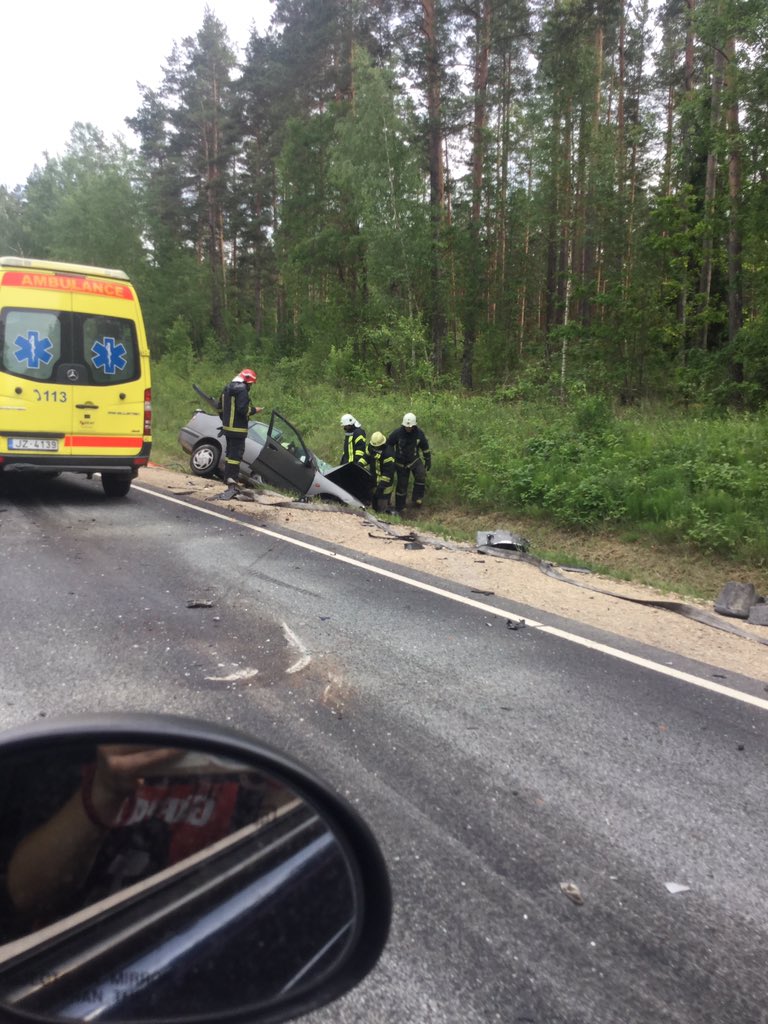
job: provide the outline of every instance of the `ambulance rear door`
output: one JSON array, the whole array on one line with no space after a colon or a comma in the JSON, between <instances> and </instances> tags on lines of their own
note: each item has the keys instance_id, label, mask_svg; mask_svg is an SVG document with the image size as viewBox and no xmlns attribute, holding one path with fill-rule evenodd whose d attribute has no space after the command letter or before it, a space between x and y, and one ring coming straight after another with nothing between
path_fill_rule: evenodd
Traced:
<instances>
[{"instance_id":1,"label":"ambulance rear door","mask_svg":"<svg viewBox=\"0 0 768 1024\"><path fill-rule=\"evenodd\" d=\"M69 347L69 335L71 328L71 294L31 287L21 284L22 274L7 271L2 276L0 319L0 394L0 451L15 455L49 455L53 457L70 454L69 441L73 425L74 403L73 383L62 369L62 360Z\"/></svg>"},{"instance_id":2,"label":"ambulance rear door","mask_svg":"<svg viewBox=\"0 0 768 1024\"><path fill-rule=\"evenodd\" d=\"M145 388L148 384L148 359L138 303L128 283L117 286L110 296L73 294L73 362L70 370L77 374L71 441L73 455L87 457L130 458L140 454L143 445Z\"/></svg>"}]
</instances>

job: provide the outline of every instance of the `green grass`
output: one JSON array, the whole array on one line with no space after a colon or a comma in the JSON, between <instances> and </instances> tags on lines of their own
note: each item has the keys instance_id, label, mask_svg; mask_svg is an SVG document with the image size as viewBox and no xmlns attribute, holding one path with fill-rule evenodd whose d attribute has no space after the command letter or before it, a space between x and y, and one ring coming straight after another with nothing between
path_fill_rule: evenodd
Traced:
<instances>
[{"instance_id":1,"label":"green grass","mask_svg":"<svg viewBox=\"0 0 768 1024\"><path fill-rule=\"evenodd\" d=\"M391 431L411 409L429 437L434 456L421 526L455 539L473 542L476 529L506 529L537 534L539 556L610 572L614 576L676 585L683 592L696 593L711 586L707 563L727 578L744 578L746 572L761 592L768 590L768 417L765 413L711 418L670 409L615 411L602 399L584 395L565 405L544 401L509 401L485 395L468 395L434 390L411 393L343 388L326 382L307 384L295 365L263 369L253 391L254 403L277 409L298 426L310 447L331 463L339 462L342 438L339 416L351 411L371 434L374 430ZM167 467L186 469L188 463L177 442L178 429L201 403L191 388L193 381L214 395L238 368L205 362L180 364L165 359L154 366L155 428L153 458ZM693 575L688 583L675 572L663 572L673 557Z\"/></svg>"}]
</instances>

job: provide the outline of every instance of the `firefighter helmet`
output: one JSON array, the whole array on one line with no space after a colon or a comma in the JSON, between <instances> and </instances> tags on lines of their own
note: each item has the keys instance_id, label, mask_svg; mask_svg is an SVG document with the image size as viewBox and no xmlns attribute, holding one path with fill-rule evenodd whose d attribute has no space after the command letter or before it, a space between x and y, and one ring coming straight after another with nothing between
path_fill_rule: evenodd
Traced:
<instances>
[{"instance_id":1,"label":"firefighter helmet","mask_svg":"<svg viewBox=\"0 0 768 1024\"><path fill-rule=\"evenodd\" d=\"M377 431L372 434L370 443L372 447L383 447L386 443L386 437L381 431Z\"/></svg>"},{"instance_id":2,"label":"firefighter helmet","mask_svg":"<svg viewBox=\"0 0 768 1024\"><path fill-rule=\"evenodd\" d=\"M257 379L257 375L255 371L249 368L245 368L241 370L239 375L243 381L247 384L251 384L255 383Z\"/></svg>"},{"instance_id":3,"label":"firefighter helmet","mask_svg":"<svg viewBox=\"0 0 768 1024\"><path fill-rule=\"evenodd\" d=\"M417 424L416 416L413 413L409 412L404 415L402 422L403 427L415 427Z\"/></svg>"},{"instance_id":4,"label":"firefighter helmet","mask_svg":"<svg viewBox=\"0 0 768 1024\"><path fill-rule=\"evenodd\" d=\"M348 413L342 415L340 421L341 426L346 428L355 426L356 422L355 417Z\"/></svg>"}]
</instances>

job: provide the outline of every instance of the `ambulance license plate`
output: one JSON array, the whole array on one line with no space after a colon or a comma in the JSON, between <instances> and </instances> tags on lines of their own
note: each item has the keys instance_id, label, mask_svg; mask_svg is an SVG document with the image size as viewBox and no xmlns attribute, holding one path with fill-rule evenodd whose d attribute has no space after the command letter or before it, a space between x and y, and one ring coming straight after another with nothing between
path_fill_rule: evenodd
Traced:
<instances>
[{"instance_id":1,"label":"ambulance license plate","mask_svg":"<svg viewBox=\"0 0 768 1024\"><path fill-rule=\"evenodd\" d=\"M58 440L54 439L24 438L14 438L12 437L8 439L8 450L41 451L58 451Z\"/></svg>"}]
</instances>

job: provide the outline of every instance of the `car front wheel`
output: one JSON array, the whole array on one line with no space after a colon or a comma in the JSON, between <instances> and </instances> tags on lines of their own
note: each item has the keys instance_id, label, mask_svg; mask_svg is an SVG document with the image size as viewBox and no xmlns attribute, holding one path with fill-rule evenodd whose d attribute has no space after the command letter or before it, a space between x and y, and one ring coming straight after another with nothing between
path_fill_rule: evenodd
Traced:
<instances>
[{"instance_id":1,"label":"car front wheel","mask_svg":"<svg viewBox=\"0 0 768 1024\"><path fill-rule=\"evenodd\" d=\"M193 474L202 477L210 477L214 475L217 469L221 456L221 448L214 442L205 441L198 445L191 454L190 459L190 468Z\"/></svg>"}]
</instances>

